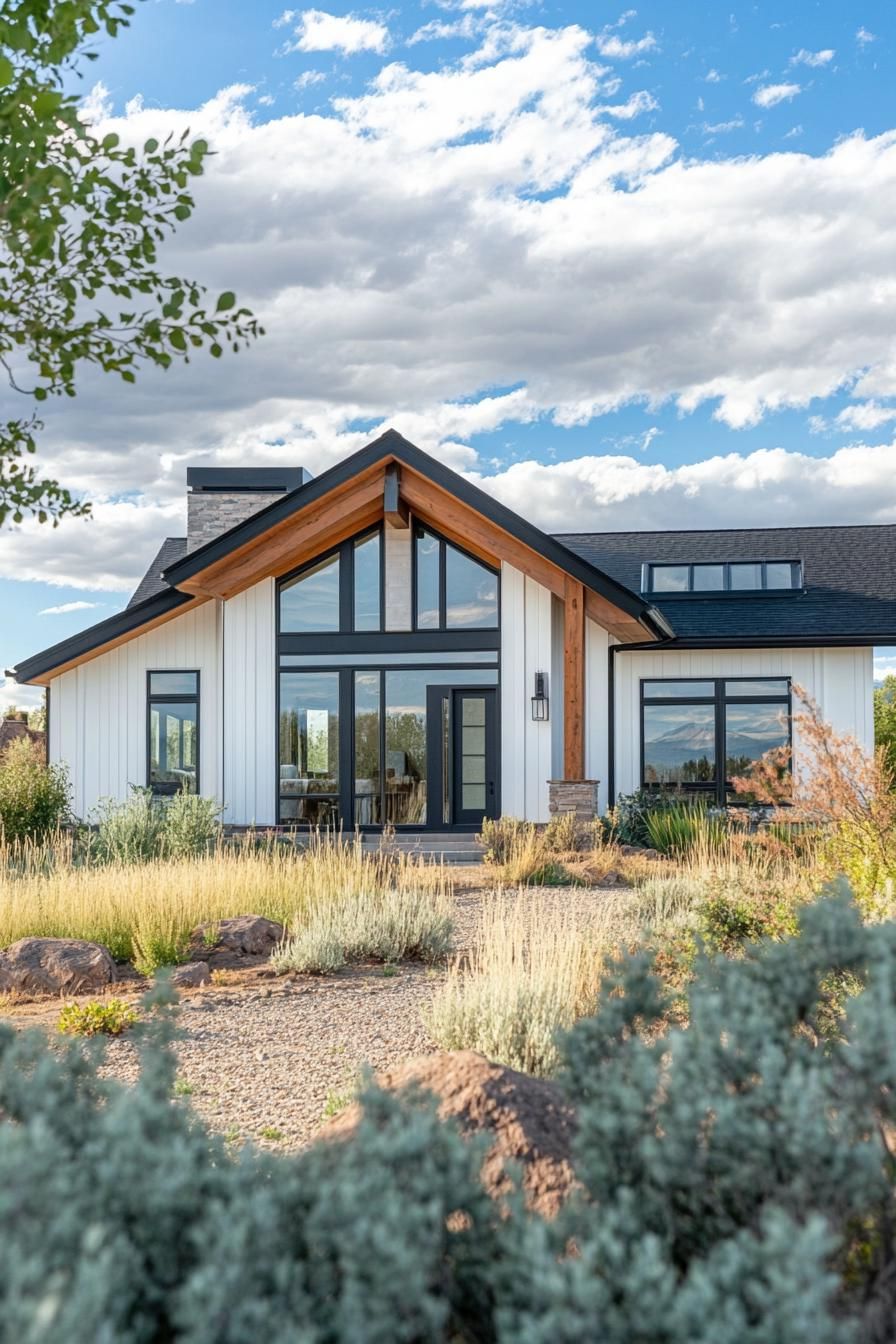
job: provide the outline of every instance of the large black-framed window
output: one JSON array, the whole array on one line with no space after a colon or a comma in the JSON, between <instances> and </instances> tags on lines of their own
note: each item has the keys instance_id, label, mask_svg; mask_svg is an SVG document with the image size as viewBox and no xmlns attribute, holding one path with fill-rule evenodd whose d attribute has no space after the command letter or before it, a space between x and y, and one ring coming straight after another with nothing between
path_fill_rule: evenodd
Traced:
<instances>
[{"instance_id":1,"label":"large black-framed window","mask_svg":"<svg viewBox=\"0 0 896 1344\"><path fill-rule=\"evenodd\" d=\"M641 781L644 788L675 788L723 805L735 799L731 787L731 777L746 774L752 764L772 749L792 746L790 678L730 677L645 679L641 680Z\"/></svg>"},{"instance_id":2,"label":"large black-framed window","mask_svg":"<svg viewBox=\"0 0 896 1344\"><path fill-rule=\"evenodd\" d=\"M147 674L147 784L154 794L169 796L181 791L198 794L200 749L199 728L200 674L198 670L149 670Z\"/></svg>"},{"instance_id":3,"label":"large black-framed window","mask_svg":"<svg viewBox=\"0 0 896 1344\"><path fill-rule=\"evenodd\" d=\"M491 667L476 661L476 651L469 651L469 661L423 662L406 653L401 662L371 659L367 664L328 663L325 654L315 666L294 667L281 660L278 681L279 761L278 820L281 824L308 827L376 828L386 823L401 828L424 828L439 808L433 794L434 752L443 739L432 697L434 688L499 688L500 676L497 654ZM448 817L440 812L439 824L448 824Z\"/></svg>"},{"instance_id":4,"label":"large black-framed window","mask_svg":"<svg viewBox=\"0 0 896 1344\"><path fill-rule=\"evenodd\" d=\"M278 633L282 635L305 636L381 632L384 627L384 575L382 527L375 527L347 540L282 578L278 586Z\"/></svg>"},{"instance_id":5,"label":"large black-framed window","mask_svg":"<svg viewBox=\"0 0 896 1344\"><path fill-rule=\"evenodd\" d=\"M413 526L413 625L415 631L449 631L498 630L500 623L500 584L498 572L453 543L448 541L427 525L415 520Z\"/></svg>"}]
</instances>

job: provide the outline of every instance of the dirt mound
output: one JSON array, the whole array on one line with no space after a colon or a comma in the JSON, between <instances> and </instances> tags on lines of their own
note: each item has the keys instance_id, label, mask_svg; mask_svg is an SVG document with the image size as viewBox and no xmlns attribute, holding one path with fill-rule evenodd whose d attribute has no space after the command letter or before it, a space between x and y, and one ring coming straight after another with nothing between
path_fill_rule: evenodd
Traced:
<instances>
[{"instance_id":1,"label":"dirt mound","mask_svg":"<svg viewBox=\"0 0 896 1344\"><path fill-rule=\"evenodd\" d=\"M509 1159L522 1165L527 1205L547 1217L554 1217L575 1184L570 1152L577 1126L574 1111L556 1084L493 1063L474 1051L457 1051L418 1058L376 1076L383 1088L397 1091L414 1084L434 1094L438 1099L440 1118L454 1118L465 1136L485 1133L495 1136L481 1173L486 1189L497 1199L509 1191L511 1183L505 1167ZM345 1138L355 1132L360 1116L360 1106L354 1104L319 1132L323 1138Z\"/></svg>"}]
</instances>

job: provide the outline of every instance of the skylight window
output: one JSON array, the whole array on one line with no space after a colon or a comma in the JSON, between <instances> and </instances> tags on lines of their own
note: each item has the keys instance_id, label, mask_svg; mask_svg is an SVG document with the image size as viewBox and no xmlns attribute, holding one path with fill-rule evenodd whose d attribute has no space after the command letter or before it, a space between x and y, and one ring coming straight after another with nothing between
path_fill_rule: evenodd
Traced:
<instances>
[{"instance_id":1,"label":"skylight window","mask_svg":"<svg viewBox=\"0 0 896 1344\"><path fill-rule=\"evenodd\" d=\"M762 560L703 563L647 564L643 567L642 591L657 594L713 593L726 592L741 593L767 591L792 591L801 589L803 584L801 561Z\"/></svg>"}]
</instances>

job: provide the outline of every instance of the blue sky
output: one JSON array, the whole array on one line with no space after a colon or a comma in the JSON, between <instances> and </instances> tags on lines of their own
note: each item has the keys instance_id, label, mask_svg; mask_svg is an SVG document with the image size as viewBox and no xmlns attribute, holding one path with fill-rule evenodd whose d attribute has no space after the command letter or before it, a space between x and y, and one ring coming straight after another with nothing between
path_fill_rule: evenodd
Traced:
<instances>
[{"instance_id":1,"label":"blue sky","mask_svg":"<svg viewBox=\"0 0 896 1344\"><path fill-rule=\"evenodd\" d=\"M284 11L283 4L148 0L122 38L104 43L81 83L94 119L134 140L186 126L210 137L217 156L198 190L198 214L168 247L166 259L214 289L233 287L262 316L269 335L245 356L147 377L134 389L86 378L77 402L49 409L43 454L49 468L97 502L95 522L41 532L30 526L0 535L0 657L2 668L120 609L163 536L183 533L183 476L187 463L300 462L317 473L390 423L549 529L896 521L896 147L891 89L896 18L884 3L528 5L449 0L388 10L340 5ZM33 702L34 694L6 685L0 699Z\"/></svg>"}]
</instances>

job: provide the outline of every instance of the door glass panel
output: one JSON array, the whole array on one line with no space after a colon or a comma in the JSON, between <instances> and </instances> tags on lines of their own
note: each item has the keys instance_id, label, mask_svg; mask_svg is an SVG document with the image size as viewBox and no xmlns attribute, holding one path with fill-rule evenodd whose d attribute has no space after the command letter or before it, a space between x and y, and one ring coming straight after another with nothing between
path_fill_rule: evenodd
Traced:
<instances>
[{"instance_id":1,"label":"door glass panel","mask_svg":"<svg viewBox=\"0 0 896 1344\"><path fill-rule=\"evenodd\" d=\"M423 825L426 821L427 776L427 726L426 695L427 685L434 678L426 670L414 671L390 671L386 673L385 740L385 820L395 825Z\"/></svg>"},{"instance_id":2,"label":"door glass panel","mask_svg":"<svg viewBox=\"0 0 896 1344\"><path fill-rule=\"evenodd\" d=\"M715 705L656 705L646 704L643 711L644 784L666 784L709 783L715 780Z\"/></svg>"},{"instance_id":3,"label":"door glass panel","mask_svg":"<svg viewBox=\"0 0 896 1344\"><path fill-rule=\"evenodd\" d=\"M354 563L354 631L378 631L381 627L381 581L380 534L376 532L354 543L353 559Z\"/></svg>"},{"instance_id":4,"label":"door glass panel","mask_svg":"<svg viewBox=\"0 0 896 1344\"><path fill-rule=\"evenodd\" d=\"M438 629L440 621L440 580L439 576L440 562L440 544L438 539L420 527L415 540L416 554L416 620L418 629Z\"/></svg>"},{"instance_id":5,"label":"door glass panel","mask_svg":"<svg viewBox=\"0 0 896 1344\"><path fill-rule=\"evenodd\" d=\"M463 695L461 699L460 777L461 807L463 811L486 810L486 700L483 696Z\"/></svg>"},{"instance_id":6,"label":"door glass panel","mask_svg":"<svg viewBox=\"0 0 896 1344\"><path fill-rule=\"evenodd\" d=\"M339 601L340 563L338 554L321 561L280 588L280 628L284 633L338 632L340 618Z\"/></svg>"},{"instance_id":7,"label":"door glass panel","mask_svg":"<svg viewBox=\"0 0 896 1344\"><path fill-rule=\"evenodd\" d=\"M441 731L442 791L442 822L449 825L452 819L451 814L452 765L451 758L451 717L450 698L446 694L441 701L442 712Z\"/></svg>"},{"instance_id":8,"label":"door glass panel","mask_svg":"<svg viewBox=\"0 0 896 1344\"><path fill-rule=\"evenodd\" d=\"M380 674L376 672L356 672L354 679L355 696L354 705L354 821L355 825L377 825L382 823L380 754Z\"/></svg>"},{"instance_id":9,"label":"door glass panel","mask_svg":"<svg viewBox=\"0 0 896 1344\"><path fill-rule=\"evenodd\" d=\"M498 584L497 575L450 545L446 545L446 628L496 628L498 624Z\"/></svg>"},{"instance_id":10,"label":"door glass panel","mask_svg":"<svg viewBox=\"0 0 896 1344\"><path fill-rule=\"evenodd\" d=\"M486 807L486 790L484 784L478 785L463 784L461 791L462 796L461 805L464 811L480 810L484 812Z\"/></svg>"},{"instance_id":11,"label":"door glass panel","mask_svg":"<svg viewBox=\"0 0 896 1344\"><path fill-rule=\"evenodd\" d=\"M335 672L282 672L280 678L279 768L280 814L283 819L312 824L331 824L338 814L339 768L339 674Z\"/></svg>"},{"instance_id":12,"label":"door glass panel","mask_svg":"<svg viewBox=\"0 0 896 1344\"><path fill-rule=\"evenodd\" d=\"M485 754L485 727L465 726L463 728L463 750L465 754Z\"/></svg>"}]
</instances>

